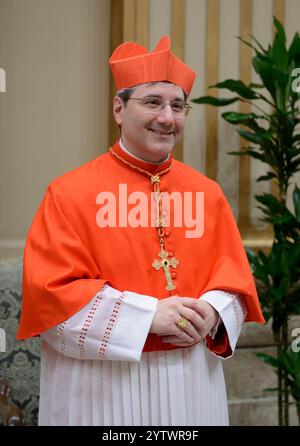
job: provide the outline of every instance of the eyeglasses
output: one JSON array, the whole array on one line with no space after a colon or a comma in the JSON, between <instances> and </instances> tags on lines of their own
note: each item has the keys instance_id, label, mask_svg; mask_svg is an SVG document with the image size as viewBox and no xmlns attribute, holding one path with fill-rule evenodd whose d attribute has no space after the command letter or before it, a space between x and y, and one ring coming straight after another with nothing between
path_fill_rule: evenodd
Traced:
<instances>
[{"instance_id":1,"label":"eyeglasses","mask_svg":"<svg viewBox=\"0 0 300 446\"><path fill-rule=\"evenodd\" d=\"M175 100L171 102L166 101L160 97L152 96L148 96L140 98L131 97L127 100L135 100L140 101L143 108L150 112L155 113L159 113L166 105L170 105L174 116L178 118L182 118L186 116L192 107L188 104L182 100Z\"/></svg>"}]
</instances>

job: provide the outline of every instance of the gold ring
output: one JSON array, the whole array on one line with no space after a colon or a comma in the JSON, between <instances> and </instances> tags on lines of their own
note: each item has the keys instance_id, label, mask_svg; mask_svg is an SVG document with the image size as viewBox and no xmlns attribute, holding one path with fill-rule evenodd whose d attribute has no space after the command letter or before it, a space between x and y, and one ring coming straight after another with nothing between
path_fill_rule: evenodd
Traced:
<instances>
[{"instance_id":1,"label":"gold ring","mask_svg":"<svg viewBox=\"0 0 300 446\"><path fill-rule=\"evenodd\" d=\"M177 321L176 325L181 329L185 329L187 326L189 321L186 318L182 317Z\"/></svg>"}]
</instances>

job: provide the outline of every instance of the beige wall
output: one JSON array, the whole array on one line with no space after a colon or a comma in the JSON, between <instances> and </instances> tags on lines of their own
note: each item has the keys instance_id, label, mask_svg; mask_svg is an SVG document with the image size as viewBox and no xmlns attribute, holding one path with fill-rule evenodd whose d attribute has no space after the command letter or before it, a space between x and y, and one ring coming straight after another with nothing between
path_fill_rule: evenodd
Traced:
<instances>
[{"instance_id":1,"label":"beige wall","mask_svg":"<svg viewBox=\"0 0 300 446\"><path fill-rule=\"evenodd\" d=\"M0 93L0 193L1 210L0 231L0 257L11 257L21 253L29 226L47 185L53 178L87 161L107 149L108 139L108 117L107 112L109 75L107 66L110 38L109 32L110 14L110 0L0 0L0 66L6 70L6 93Z\"/></svg>"}]
</instances>

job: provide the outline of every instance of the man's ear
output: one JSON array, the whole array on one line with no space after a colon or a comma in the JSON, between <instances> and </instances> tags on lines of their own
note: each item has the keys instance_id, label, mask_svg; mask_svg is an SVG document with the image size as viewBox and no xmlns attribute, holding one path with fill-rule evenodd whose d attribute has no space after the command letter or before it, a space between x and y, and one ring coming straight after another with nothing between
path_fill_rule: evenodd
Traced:
<instances>
[{"instance_id":1,"label":"man's ear","mask_svg":"<svg viewBox=\"0 0 300 446\"><path fill-rule=\"evenodd\" d=\"M117 96L115 96L113 103L113 112L116 123L117 123L120 127L123 121L123 116L124 104L121 98Z\"/></svg>"}]
</instances>

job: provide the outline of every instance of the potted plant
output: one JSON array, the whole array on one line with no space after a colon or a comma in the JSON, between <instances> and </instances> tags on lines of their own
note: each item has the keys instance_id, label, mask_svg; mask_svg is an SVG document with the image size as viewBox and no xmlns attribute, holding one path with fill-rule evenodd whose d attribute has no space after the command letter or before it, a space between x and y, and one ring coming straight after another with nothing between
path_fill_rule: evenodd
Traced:
<instances>
[{"instance_id":1,"label":"potted plant","mask_svg":"<svg viewBox=\"0 0 300 446\"><path fill-rule=\"evenodd\" d=\"M241 151L229 153L240 156L248 156L259 160L267 166L266 174L257 178L257 181L273 181L277 190L273 193L263 193L255 197L263 214L263 220L272 225L274 236L271 250L267 253L260 250L256 253L249 249L246 250L255 279L261 304L266 321L271 320L276 352L276 357L260 353L260 358L275 368L278 378L278 425L289 425L289 399L293 398L297 406L300 425L300 353L295 353L289 348L288 323L291 315L300 314L300 189L295 182L295 173L300 171L300 41L299 33L295 34L291 44L287 47L285 30L279 21L274 17L276 33L272 43L266 49L251 35L250 41L240 40L254 50L252 64L260 79L260 83L246 85L240 80L229 79L212 86L221 89L226 89L233 93L233 97L224 99L211 96L202 96L191 101L198 104L207 104L219 107L239 101L251 103L255 112L245 113L227 111L221 115L228 123L237 127L237 132L247 143ZM287 193L292 187L293 209L289 209L287 203ZM256 105L258 100L267 107Z\"/></svg>"}]
</instances>

